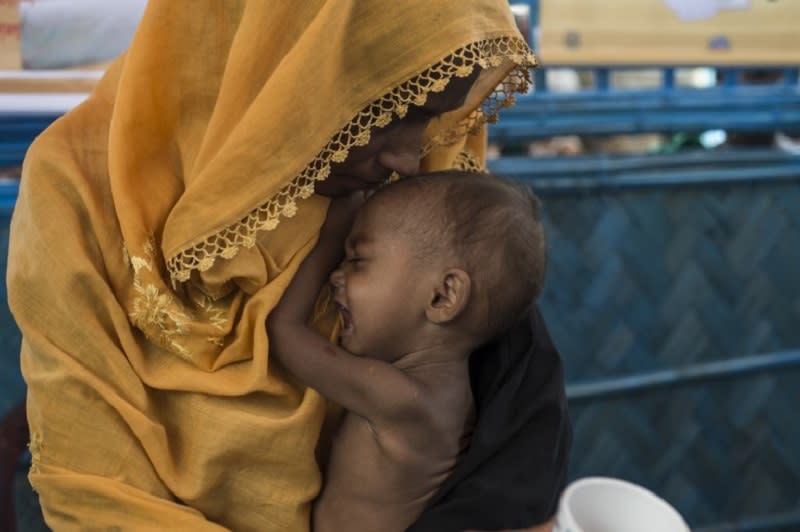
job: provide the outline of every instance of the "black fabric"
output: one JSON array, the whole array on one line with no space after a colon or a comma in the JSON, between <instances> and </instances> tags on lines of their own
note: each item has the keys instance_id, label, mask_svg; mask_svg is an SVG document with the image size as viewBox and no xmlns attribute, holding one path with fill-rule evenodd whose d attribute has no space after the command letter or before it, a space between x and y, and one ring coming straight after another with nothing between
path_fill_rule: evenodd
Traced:
<instances>
[{"instance_id":1,"label":"black fabric","mask_svg":"<svg viewBox=\"0 0 800 532\"><path fill-rule=\"evenodd\" d=\"M568 454L572 434L565 395L561 359L549 336L539 309L535 308L527 319L520 322L498 341L474 353L471 360L471 375L476 404L477 420L469 448L463 458L418 520L409 528L407 532L444 532L470 530L497 530L529 527L544 522L555 513L559 495L565 486Z\"/></svg>"}]
</instances>

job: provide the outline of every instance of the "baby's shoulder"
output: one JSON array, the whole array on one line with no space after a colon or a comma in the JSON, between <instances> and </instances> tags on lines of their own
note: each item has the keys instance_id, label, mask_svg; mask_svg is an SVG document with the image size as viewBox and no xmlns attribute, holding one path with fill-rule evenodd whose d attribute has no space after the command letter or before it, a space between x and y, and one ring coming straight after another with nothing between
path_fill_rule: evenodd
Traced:
<instances>
[{"instance_id":1,"label":"baby's shoulder","mask_svg":"<svg viewBox=\"0 0 800 532\"><path fill-rule=\"evenodd\" d=\"M469 382L458 385L451 382L445 384L424 380L416 384L418 392L412 401L394 419L387 419L382 423L376 423L374 427L375 435L383 444L391 441L410 449L429 448L431 440L446 444L449 440L456 448L466 432L470 432L474 419L474 402Z\"/></svg>"}]
</instances>

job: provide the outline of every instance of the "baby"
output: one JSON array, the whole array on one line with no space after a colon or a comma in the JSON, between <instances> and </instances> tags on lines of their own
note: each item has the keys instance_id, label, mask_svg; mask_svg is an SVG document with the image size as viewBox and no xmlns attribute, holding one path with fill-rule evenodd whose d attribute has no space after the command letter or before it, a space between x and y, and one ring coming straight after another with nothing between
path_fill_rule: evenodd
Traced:
<instances>
[{"instance_id":1,"label":"baby","mask_svg":"<svg viewBox=\"0 0 800 532\"><path fill-rule=\"evenodd\" d=\"M305 259L268 321L271 354L301 381L348 410L335 434L323 489L312 511L313 531L402 531L415 521L467 448L475 414L469 374L469 356L474 350L508 328L530 309L543 286L546 254L538 200L528 189L482 173L445 172L407 178L376 191L357 212L353 198L333 200L316 246ZM340 348L307 327L319 290L340 260L343 240L345 259L329 277L341 319Z\"/></svg>"}]
</instances>

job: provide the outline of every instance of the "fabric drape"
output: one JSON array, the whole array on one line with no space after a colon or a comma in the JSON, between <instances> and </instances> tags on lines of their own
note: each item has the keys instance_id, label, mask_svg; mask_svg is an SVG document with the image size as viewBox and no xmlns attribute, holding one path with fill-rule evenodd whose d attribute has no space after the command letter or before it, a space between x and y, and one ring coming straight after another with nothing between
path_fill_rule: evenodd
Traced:
<instances>
[{"instance_id":1,"label":"fabric drape","mask_svg":"<svg viewBox=\"0 0 800 532\"><path fill-rule=\"evenodd\" d=\"M358 0L286 2L243 0L154 0L149 3L128 51L114 63L88 99L37 137L25 160L19 198L12 222L8 277L10 306L23 333L22 370L29 388L28 406L33 462L30 479L40 496L48 524L58 530L113 526L205 530L307 530L309 504L320 488L320 475L314 457L326 402L270 361L265 319L317 237L329 200L314 194L314 184L328 176L331 164L346 159L349 149L366 144L374 128L384 127L455 78L482 70L463 107L434 120L426 131L424 170L481 164L485 139L482 124L526 88L527 70L536 61L517 31L505 0L404 1ZM325 334L333 332L333 314L321 306L316 326Z\"/></svg>"}]
</instances>

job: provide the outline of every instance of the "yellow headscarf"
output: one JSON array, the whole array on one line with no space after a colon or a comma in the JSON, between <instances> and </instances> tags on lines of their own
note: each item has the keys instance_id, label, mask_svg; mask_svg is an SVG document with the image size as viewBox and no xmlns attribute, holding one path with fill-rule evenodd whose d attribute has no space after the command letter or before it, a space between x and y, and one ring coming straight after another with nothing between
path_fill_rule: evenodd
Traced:
<instances>
[{"instance_id":1,"label":"yellow headscarf","mask_svg":"<svg viewBox=\"0 0 800 532\"><path fill-rule=\"evenodd\" d=\"M464 106L433 121L426 133L424 170L481 165L483 156L483 123L527 85L527 70L535 60L516 29L506 0L410 0L399 2L376 0L273 2L246 0L156 0L150 2L128 52L111 67L88 100L43 132L28 152L12 232L8 277L10 305L23 332L22 367L29 387L28 406L34 464L29 478L41 496L48 523L58 530L82 525L214 529L257 530L306 530L310 503L321 485L314 454L325 409L324 400L270 363L264 320L316 239L328 201L314 193L314 183L327 177L331 163L343 161L351 148L368 143L372 129L383 127L453 79L482 68ZM332 316L321 311L317 327L330 334Z\"/></svg>"}]
</instances>

